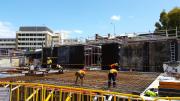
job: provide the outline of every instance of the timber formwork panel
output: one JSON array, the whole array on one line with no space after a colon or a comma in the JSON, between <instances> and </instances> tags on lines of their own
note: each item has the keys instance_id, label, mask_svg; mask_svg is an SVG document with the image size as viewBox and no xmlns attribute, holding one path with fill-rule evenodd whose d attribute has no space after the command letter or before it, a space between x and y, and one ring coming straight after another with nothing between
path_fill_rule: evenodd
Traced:
<instances>
[{"instance_id":1,"label":"timber formwork panel","mask_svg":"<svg viewBox=\"0 0 180 101\"><path fill-rule=\"evenodd\" d=\"M169 44L171 44L167 41L162 41L164 42L158 41L160 42L154 42L150 43L150 49L149 47L150 51L149 49L150 53L149 56L150 56L149 60L150 64L149 62L150 66L149 64L150 71L155 72L161 72L163 71L163 67L162 67L164 62L169 61L170 61L170 51Z\"/></svg>"},{"instance_id":2,"label":"timber formwork panel","mask_svg":"<svg viewBox=\"0 0 180 101\"><path fill-rule=\"evenodd\" d=\"M103 44L102 47L102 68L103 70L107 70L110 69L109 66L110 65L113 63L119 63L119 45L116 43L112 43L110 44Z\"/></svg>"},{"instance_id":3,"label":"timber formwork panel","mask_svg":"<svg viewBox=\"0 0 180 101\"><path fill-rule=\"evenodd\" d=\"M134 43L136 44L131 44L124 46L123 45L120 49L120 54L119 52L120 56L120 62L119 62L122 69L123 70L127 70L131 69L137 71L141 71L143 70L142 66L143 68L143 43Z\"/></svg>"},{"instance_id":4,"label":"timber formwork panel","mask_svg":"<svg viewBox=\"0 0 180 101\"><path fill-rule=\"evenodd\" d=\"M84 67L83 63L84 65L84 46L82 45L75 45L77 46L71 45L73 46L61 46L57 48L56 47L56 51L54 51L58 53L53 53L57 56L56 60L57 58L57 63L60 64L65 67L72 68L82 68Z\"/></svg>"},{"instance_id":5,"label":"timber formwork panel","mask_svg":"<svg viewBox=\"0 0 180 101\"><path fill-rule=\"evenodd\" d=\"M58 58L57 61L58 59L57 63L63 65L64 66L68 66L66 64L70 63L69 62L69 51L70 51L68 46L60 46L59 48L58 46L58 51L57 52L59 53L56 53L58 57Z\"/></svg>"},{"instance_id":6,"label":"timber formwork panel","mask_svg":"<svg viewBox=\"0 0 180 101\"><path fill-rule=\"evenodd\" d=\"M51 52L52 54L52 49L50 48L44 48L42 49L43 53L43 67L47 68L46 67L47 58L52 56Z\"/></svg>"},{"instance_id":7,"label":"timber formwork panel","mask_svg":"<svg viewBox=\"0 0 180 101\"><path fill-rule=\"evenodd\" d=\"M84 66L84 46L82 45L79 45L75 46L71 46L70 49L70 59L69 57L70 61L69 59L69 64L71 64L71 68L83 68Z\"/></svg>"},{"instance_id":8,"label":"timber formwork panel","mask_svg":"<svg viewBox=\"0 0 180 101\"><path fill-rule=\"evenodd\" d=\"M162 66L164 62L172 60L171 59L170 44L175 44L175 60L178 60L178 49L179 49L178 45L177 40L163 40L157 41L157 40L155 41L138 41L131 44L123 45L122 46L120 49L119 54L119 63L121 67L122 65L122 70L127 70L132 69L136 71L153 72L162 72L163 70Z\"/></svg>"},{"instance_id":9,"label":"timber formwork panel","mask_svg":"<svg viewBox=\"0 0 180 101\"><path fill-rule=\"evenodd\" d=\"M143 71L145 72L149 72L150 71L149 62L149 49L150 51L149 46L149 42L145 42L143 45Z\"/></svg>"}]
</instances>

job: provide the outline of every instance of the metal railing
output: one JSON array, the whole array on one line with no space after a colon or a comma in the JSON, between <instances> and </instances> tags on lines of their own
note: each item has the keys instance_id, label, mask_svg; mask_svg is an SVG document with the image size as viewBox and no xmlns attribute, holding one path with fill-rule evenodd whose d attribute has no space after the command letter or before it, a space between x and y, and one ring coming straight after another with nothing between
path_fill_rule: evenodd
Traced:
<instances>
[{"instance_id":1,"label":"metal railing","mask_svg":"<svg viewBox=\"0 0 180 101\"><path fill-rule=\"evenodd\" d=\"M7 88L11 89L10 90L10 101L145 101L143 98L138 95L128 94L114 92L99 90L88 89L82 88L78 88L62 86L53 85L45 84L31 83L13 82L0 82L0 87ZM178 100L176 99L180 100L180 97L175 97L177 98L171 97L159 97L161 98L156 98L155 101L162 100L162 99L166 100L168 99L169 101L174 99Z\"/></svg>"}]
</instances>

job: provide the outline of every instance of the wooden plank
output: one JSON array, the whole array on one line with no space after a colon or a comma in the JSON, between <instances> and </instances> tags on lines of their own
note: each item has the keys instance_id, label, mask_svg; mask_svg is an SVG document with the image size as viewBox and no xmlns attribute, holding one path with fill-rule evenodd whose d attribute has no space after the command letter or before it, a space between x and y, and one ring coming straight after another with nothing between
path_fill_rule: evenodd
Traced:
<instances>
[{"instance_id":1,"label":"wooden plank","mask_svg":"<svg viewBox=\"0 0 180 101\"><path fill-rule=\"evenodd\" d=\"M179 89L180 91L180 86L174 85L160 85L159 88L166 88Z\"/></svg>"},{"instance_id":2,"label":"wooden plank","mask_svg":"<svg viewBox=\"0 0 180 101\"><path fill-rule=\"evenodd\" d=\"M175 85L180 87L180 82L161 82L158 84L163 85Z\"/></svg>"}]
</instances>

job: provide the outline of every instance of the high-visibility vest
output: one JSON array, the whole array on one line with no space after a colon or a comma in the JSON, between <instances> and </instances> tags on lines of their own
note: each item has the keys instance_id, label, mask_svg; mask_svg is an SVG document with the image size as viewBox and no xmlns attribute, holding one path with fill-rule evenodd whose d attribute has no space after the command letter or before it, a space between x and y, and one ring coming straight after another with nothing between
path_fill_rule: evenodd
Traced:
<instances>
[{"instance_id":1,"label":"high-visibility vest","mask_svg":"<svg viewBox=\"0 0 180 101\"><path fill-rule=\"evenodd\" d=\"M145 92L145 96L146 95L153 97L156 97L157 95L155 92L148 90Z\"/></svg>"},{"instance_id":2,"label":"high-visibility vest","mask_svg":"<svg viewBox=\"0 0 180 101\"><path fill-rule=\"evenodd\" d=\"M109 73L116 73L117 75L118 71L115 69L110 69Z\"/></svg>"},{"instance_id":3,"label":"high-visibility vest","mask_svg":"<svg viewBox=\"0 0 180 101\"><path fill-rule=\"evenodd\" d=\"M85 71L83 70L82 70L77 71L81 74L85 75Z\"/></svg>"},{"instance_id":4,"label":"high-visibility vest","mask_svg":"<svg viewBox=\"0 0 180 101\"><path fill-rule=\"evenodd\" d=\"M48 61L47 59L47 64L51 64L52 62L52 60L50 58Z\"/></svg>"}]
</instances>

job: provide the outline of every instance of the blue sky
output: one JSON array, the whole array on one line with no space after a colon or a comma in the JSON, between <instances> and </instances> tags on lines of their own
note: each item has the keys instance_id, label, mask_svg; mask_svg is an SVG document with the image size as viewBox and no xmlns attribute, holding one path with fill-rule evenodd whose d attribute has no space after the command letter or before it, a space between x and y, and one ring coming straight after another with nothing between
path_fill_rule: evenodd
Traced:
<instances>
[{"instance_id":1,"label":"blue sky","mask_svg":"<svg viewBox=\"0 0 180 101\"><path fill-rule=\"evenodd\" d=\"M180 0L0 0L0 37L15 37L15 32L18 30L19 26L31 26L36 25L38 26L45 25L55 31L68 32L69 37L74 38L79 38L84 37L82 38L94 37L95 32L101 35L107 35L107 33L114 33L113 27L115 23L115 29L116 35L123 35L123 33L143 32L154 31L154 22L158 21L160 12L164 9L168 11L175 7L180 7ZM113 22L113 24L110 23Z\"/></svg>"}]
</instances>

